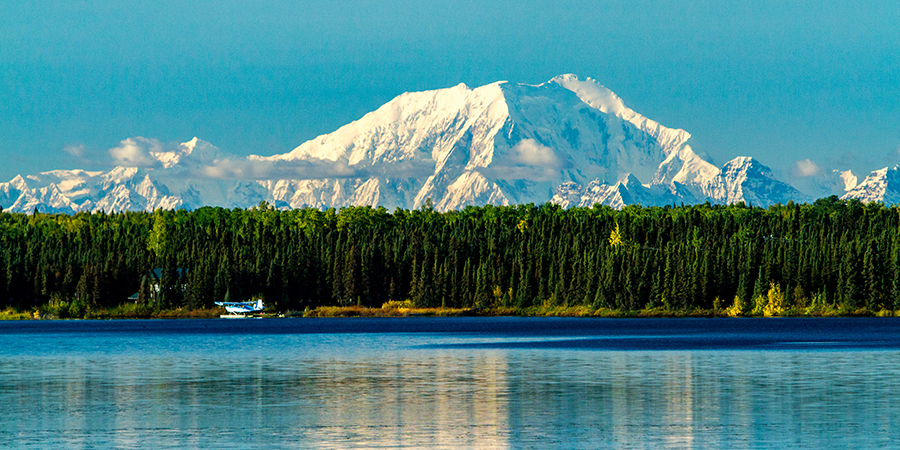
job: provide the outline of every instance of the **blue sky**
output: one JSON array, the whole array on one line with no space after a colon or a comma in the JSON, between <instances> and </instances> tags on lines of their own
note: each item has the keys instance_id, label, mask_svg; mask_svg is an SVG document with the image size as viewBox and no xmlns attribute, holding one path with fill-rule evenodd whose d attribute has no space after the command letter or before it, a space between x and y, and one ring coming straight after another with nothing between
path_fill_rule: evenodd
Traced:
<instances>
[{"instance_id":1,"label":"blue sky","mask_svg":"<svg viewBox=\"0 0 900 450\"><path fill-rule=\"evenodd\" d=\"M198 136L231 153L268 155L287 152L304 141L356 119L401 93L464 84L476 86L500 80L538 84L564 72L593 77L620 95L631 108L665 125L691 131L694 147L720 164L737 155L753 155L787 178L797 173L796 161L809 159L822 169L851 168L859 175L900 161L900 3L893 1L838 2L766 0L750 2L694 1L375 1L153 1L74 1L60 2L0 2L0 33L0 172L0 180L10 180L15 174L102 164L101 155L127 137L140 136L176 143Z\"/></svg>"}]
</instances>

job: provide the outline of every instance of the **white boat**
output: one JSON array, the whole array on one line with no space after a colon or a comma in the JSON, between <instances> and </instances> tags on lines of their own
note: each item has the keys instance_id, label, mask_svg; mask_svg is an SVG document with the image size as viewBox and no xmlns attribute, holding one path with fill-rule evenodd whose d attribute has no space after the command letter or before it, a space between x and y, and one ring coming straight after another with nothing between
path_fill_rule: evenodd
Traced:
<instances>
[{"instance_id":1,"label":"white boat","mask_svg":"<svg viewBox=\"0 0 900 450\"><path fill-rule=\"evenodd\" d=\"M230 315L222 315L221 318L236 318L247 317L248 314L252 314L261 313L264 309L264 305L262 299L259 299L255 302L215 302L216 305L223 306Z\"/></svg>"}]
</instances>

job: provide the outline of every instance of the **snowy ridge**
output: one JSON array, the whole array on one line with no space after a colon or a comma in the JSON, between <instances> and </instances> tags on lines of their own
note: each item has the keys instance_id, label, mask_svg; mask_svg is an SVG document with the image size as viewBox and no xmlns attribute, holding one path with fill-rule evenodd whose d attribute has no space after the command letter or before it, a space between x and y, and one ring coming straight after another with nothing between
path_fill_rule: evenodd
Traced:
<instances>
[{"instance_id":1,"label":"snowy ridge","mask_svg":"<svg viewBox=\"0 0 900 450\"><path fill-rule=\"evenodd\" d=\"M856 178L851 176L843 177L848 187L847 192L840 198L845 199L857 199L864 202L882 202L886 204L896 204L900 203L900 166L896 166L892 168L887 167L871 172L862 182L855 184Z\"/></svg>"},{"instance_id":2,"label":"snowy ridge","mask_svg":"<svg viewBox=\"0 0 900 450\"><path fill-rule=\"evenodd\" d=\"M808 201L809 197L801 193L789 185L774 178L769 168L748 157L738 157L726 163L722 169L715 169L714 175L708 178L701 179L699 183L661 182L644 186L632 175L613 185L601 184L595 180L583 188L576 182L565 183L558 188L551 201L564 206L590 206L597 203L619 208L629 204L640 204L646 206L662 206L682 203L689 204L705 202L716 204L724 204L742 202L756 206L764 206L791 201Z\"/></svg>"},{"instance_id":3,"label":"snowy ridge","mask_svg":"<svg viewBox=\"0 0 900 450\"><path fill-rule=\"evenodd\" d=\"M583 187L577 183L573 182L564 183L558 187L550 201L559 204L564 207L589 207L595 204L600 204L619 209L629 204L640 204L646 206L655 206L670 205L678 202L680 197L660 185L646 186L642 185L637 178L629 174L626 178L612 185L602 184L596 180Z\"/></svg>"},{"instance_id":4,"label":"snowy ridge","mask_svg":"<svg viewBox=\"0 0 900 450\"><path fill-rule=\"evenodd\" d=\"M627 107L617 95L591 78L581 80L575 74L565 74L553 78L549 83L555 83L575 93L584 103L605 113L614 115L629 122L655 138L666 149L670 152L679 148L687 142L691 135L686 131L679 129L669 129L652 120L645 117Z\"/></svg>"},{"instance_id":5,"label":"snowy ridge","mask_svg":"<svg viewBox=\"0 0 900 450\"><path fill-rule=\"evenodd\" d=\"M720 177L721 182L717 183L714 198L724 203L733 203L741 201L755 206L766 206L777 203L786 203L790 200L797 202L810 200L810 199L791 186L775 179L770 169L749 157L738 157L728 162L723 166Z\"/></svg>"},{"instance_id":6,"label":"snowy ridge","mask_svg":"<svg viewBox=\"0 0 900 450\"><path fill-rule=\"evenodd\" d=\"M0 183L0 206L7 210L56 212L145 210L215 206L247 208L265 200L279 208L367 206L416 209L430 199L438 210L450 210L470 205L556 202L565 206L588 206L598 203L617 208L630 204L655 205L704 202L721 203L746 202L762 206L807 198L795 189L775 179L770 169L749 157L736 158L719 169L696 154L689 145L690 134L684 130L668 128L628 108L616 94L593 80L568 74L539 85L498 82L475 88L461 84L450 88L402 94L358 120L302 144L286 154L236 158L197 138L169 147L145 138L129 138L109 153L123 164L108 171L55 170Z\"/></svg>"}]
</instances>

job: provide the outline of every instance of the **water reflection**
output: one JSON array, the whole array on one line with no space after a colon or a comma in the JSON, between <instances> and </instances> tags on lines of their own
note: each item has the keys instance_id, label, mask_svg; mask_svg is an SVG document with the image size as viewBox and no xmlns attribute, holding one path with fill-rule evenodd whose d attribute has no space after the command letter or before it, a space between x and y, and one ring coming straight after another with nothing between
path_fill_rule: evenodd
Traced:
<instances>
[{"instance_id":1,"label":"water reflection","mask_svg":"<svg viewBox=\"0 0 900 450\"><path fill-rule=\"evenodd\" d=\"M246 347L222 346L213 338L179 336L182 348L163 338L105 336L97 339L135 339L114 350L70 352L60 355L39 352L0 356L0 441L19 447L118 448L411 448L423 447L468 448L880 448L900 442L896 424L900 422L900 353L893 351L836 352L732 351L608 352L543 349L418 349L416 345L442 336L286 336L271 337ZM390 346L401 337L405 344Z\"/></svg>"}]
</instances>

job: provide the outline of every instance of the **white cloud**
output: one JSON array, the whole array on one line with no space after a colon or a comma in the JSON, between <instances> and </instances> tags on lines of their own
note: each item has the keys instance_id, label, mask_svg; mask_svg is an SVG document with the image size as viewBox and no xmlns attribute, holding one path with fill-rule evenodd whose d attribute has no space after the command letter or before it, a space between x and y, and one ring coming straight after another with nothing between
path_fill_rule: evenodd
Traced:
<instances>
[{"instance_id":1,"label":"white cloud","mask_svg":"<svg viewBox=\"0 0 900 450\"><path fill-rule=\"evenodd\" d=\"M108 150L102 164L118 166L150 168L158 170L166 170L177 166L185 170L186 175L217 179L248 180L269 180L288 179L293 180L339 178L368 178L372 176L391 178L418 178L430 175L434 172L434 161L428 160L395 162L376 166L349 165L344 161L336 161L312 159L298 160L280 160L252 155L246 158L227 154L209 143L197 139L181 144L164 144L155 138L132 137L121 141L119 146ZM73 155L84 155L83 146L63 149Z\"/></svg>"},{"instance_id":2,"label":"white cloud","mask_svg":"<svg viewBox=\"0 0 900 450\"><path fill-rule=\"evenodd\" d=\"M821 174L821 169L816 163L809 159L804 159L796 162L796 172L799 176L804 177L817 176Z\"/></svg>"},{"instance_id":3,"label":"white cloud","mask_svg":"<svg viewBox=\"0 0 900 450\"><path fill-rule=\"evenodd\" d=\"M84 144L71 144L73 145L68 145L63 148L63 151L75 157L80 158L86 158L86 148Z\"/></svg>"},{"instance_id":4,"label":"white cloud","mask_svg":"<svg viewBox=\"0 0 900 450\"><path fill-rule=\"evenodd\" d=\"M524 139L515 145L510 151L510 161L522 165L527 165L551 167L559 167L559 160L554 151L550 148L541 144L533 139Z\"/></svg>"},{"instance_id":5,"label":"white cloud","mask_svg":"<svg viewBox=\"0 0 900 450\"><path fill-rule=\"evenodd\" d=\"M132 137L124 140L120 142L120 146L108 150L108 154L113 158L115 164L132 167L152 167L158 165L159 161L151 155L151 152L157 153L163 151L163 146L157 139L149 139L141 137Z\"/></svg>"},{"instance_id":6,"label":"white cloud","mask_svg":"<svg viewBox=\"0 0 900 450\"><path fill-rule=\"evenodd\" d=\"M564 165L552 148L545 146L533 139L522 139L506 153L494 158L489 167L479 170L490 178L522 179L534 181L546 181L556 178Z\"/></svg>"},{"instance_id":7,"label":"white cloud","mask_svg":"<svg viewBox=\"0 0 900 450\"><path fill-rule=\"evenodd\" d=\"M279 179L294 179L354 178L366 176L363 172L342 162L317 160L274 160L227 158L215 161L211 164L202 167L197 171L200 175L211 178L224 179L264 180Z\"/></svg>"},{"instance_id":8,"label":"white cloud","mask_svg":"<svg viewBox=\"0 0 900 450\"><path fill-rule=\"evenodd\" d=\"M435 162L429 159L394 162L372 166L358 164L350 165L345 161L322 160L313 158L298 160L272 159L256 155L252 155L246 158L234 157L219 158L213 161L204 163L198 168L192 168L197 174L205 177L221 179L268 180L286 179L291 180L343 178L369 178L373 176L385 178L419 178L426 177L434 173Z\"/></svg>"}]
</instances>

